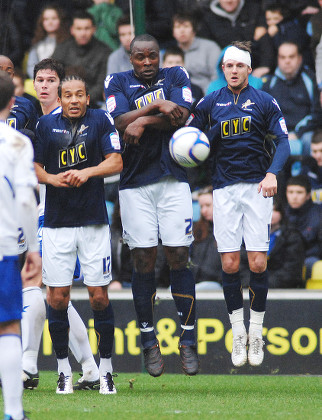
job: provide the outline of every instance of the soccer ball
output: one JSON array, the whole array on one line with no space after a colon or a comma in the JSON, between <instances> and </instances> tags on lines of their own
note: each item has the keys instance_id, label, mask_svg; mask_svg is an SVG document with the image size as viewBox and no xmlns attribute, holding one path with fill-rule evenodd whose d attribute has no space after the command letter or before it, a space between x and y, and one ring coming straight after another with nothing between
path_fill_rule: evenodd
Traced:
<instances>
[{"instance_id":1,"label":"soccer ball","mask_svg":"<svg viewBox=\"0 0 322 420\"><path fill-rule=\"evenodd\" d=\"M170 140L169 145L169 150L172 158L180 165L184 167L195 167L201 164L208 157L210 150L210 144L208 139L206 135L200 130L196 128L192 127L184 127L179 129L175 132Z\"/></svg>"}]
</instances>

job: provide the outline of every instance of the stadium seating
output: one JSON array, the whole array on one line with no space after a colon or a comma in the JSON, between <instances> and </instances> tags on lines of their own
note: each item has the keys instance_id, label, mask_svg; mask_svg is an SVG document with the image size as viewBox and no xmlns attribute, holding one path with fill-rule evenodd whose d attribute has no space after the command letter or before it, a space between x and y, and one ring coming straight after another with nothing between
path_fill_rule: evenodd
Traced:
<instances>
[{"instance_id":1,"label":"stadium seating","mask_svg":"<svg viewBox=\"0 0 322 420\"><path fill-rule=\"evenodd\" d=\"M307 280L306 287L306 289L322 289L322 260L319 260L313 264L311 278Z\"/></svg>"}]
</instances>

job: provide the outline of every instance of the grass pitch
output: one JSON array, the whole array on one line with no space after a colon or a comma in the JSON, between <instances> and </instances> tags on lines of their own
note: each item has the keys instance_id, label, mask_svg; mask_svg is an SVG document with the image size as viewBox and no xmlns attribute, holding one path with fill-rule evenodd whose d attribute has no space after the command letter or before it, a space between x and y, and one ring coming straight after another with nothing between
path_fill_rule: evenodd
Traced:
<instances>
[{"instance_id":1,"label":"grass pitch","mask_svg":"<svg viewBox=\"0 0 322 420\"><path fill-rule=\"evenodd\" d=\"M119 374L115 381L118 393L114 395L101 395L96 391L78 391L70 395L56 395L55 391L57 376L55 372L40 372L40 384L36 390L24 392L24 407L31 420L74 420L79 419L148 420L193 419L216 419L227 420L246 419L259 420L272 419L313 420L322 418L322 377L292 376L203 375L193 377L171 374L165 374L158 378L152 378L148 374L128 373ZM4 410L1 397L0 402L0 410ZM74 381L77 379L74 373Z\"/></svg>"}]
</instances>

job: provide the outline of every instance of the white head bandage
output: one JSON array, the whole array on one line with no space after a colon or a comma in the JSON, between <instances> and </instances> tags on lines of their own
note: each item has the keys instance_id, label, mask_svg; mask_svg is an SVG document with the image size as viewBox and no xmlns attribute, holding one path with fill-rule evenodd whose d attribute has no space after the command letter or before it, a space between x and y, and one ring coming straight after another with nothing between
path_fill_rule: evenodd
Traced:
<instances>
[{"instance_id":1,"label":"white head bandage","mask_svg":"<svg viewBox=\"0 0 322 420\"><path fill-rule=\"evenodd\" d=\"M223 59L223 63L224 63L228 60L232 60L243 63L250 67L251 67L251 59L250 55L248 51L242 50L234 46L229 46L225 52Z\"/></svg>"}]
</instances>

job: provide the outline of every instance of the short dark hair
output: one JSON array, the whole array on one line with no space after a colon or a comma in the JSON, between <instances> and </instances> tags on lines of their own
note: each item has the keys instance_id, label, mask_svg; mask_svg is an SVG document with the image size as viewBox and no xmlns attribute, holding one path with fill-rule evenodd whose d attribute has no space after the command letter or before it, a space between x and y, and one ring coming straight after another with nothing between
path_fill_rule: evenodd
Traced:
<instances>
[{"instance_id":1,"label":"short dark hair","mask_svg":"<svg viewBox=\"0 0 322 420\"><path fill-rule=\"evenodd\" d=\"M251 55L251 41L233 41L230 45L235 47L241 50L249 52Z\"/></svg>"},{"instance_id":2,"label":"short dark hair","mask_svg":"<svg viewBox=\"0 0 322 420\"><path fill-rule=\"evenodd\" d=\"M292 45L296 47L299 55L302 55L302 49L300 45L294 41L293 40L289 40L285 39L283 42L282 41L278 47L278 52L279 54L279 50L281 46L286 45Z\"/></svg>"},{"instance_id":3,"label":"short dark hair","mask_svg":"<svg viewBox=\"0 0 322 420\"><path fill-rule=\"evenodd\" d=\"M147 34L142 34L137 36L131 41L130 48L130 53L131 55L135 44L135 43L144 41L149 42L154 42L157 46L159 49L159 44L156 38L151 35Z\"/></svg>"},{"instance_id":4,"label":"short dark hair","mask_svg":"<svg viewBox=\"0 0 322 420\"><path fill-rule=\"evenodd\" d=\"M163 57L163 61L170 55L177 55L181 57L183 61L185 56L184 52L180 47L176 46L172 46L168 48L167 48L164 53Z\"/></svg>"},{"instance_id":5,"label":"short dark hair","mask_svg":"<svg viewBox=\"0 0 322 420\"><path fill-rule=\"evenodd\" d=\"M56 72L58 77L60 81L65 78L65 70L64 66L61 62L56 60L52 58L46 58L37 63L34 68L33 78L35 81L38 71L42 70L46 70L48 69Z\"/></svg>"},{"instance_id":6,"label":"short dark hair","mask_svg":"<svg viewBox=\"0 0 322 420\"><path fill-rule=\"evenodd\" d=\"M317 144L322 142L322 128L319 128L314 131L311 141L311 144Z\"/></svg>"},{"instance_id":7,"label":"short dark hair","mask_svg":"<svg viewBox=\"0 0 322 420\"><path fill-rule=\"evenodd\" d=\"M117 20L116 25L116 26L118 30L120 26L128 25L132 25L131 24L130 16L128 15L124 15L122 16Z\"/></svg>"},{"instance_id":8,"label":"short dark hair","mask_svg":"<svg viewBox=\"0 0 322 420\"><path fill-rule=\"evenodd\" d=\"M81 77L78 75L73 74L66 76L62 81L61 79L58 89L58 94L59 98L61 98L62 92L62 85L66 82L73 81L71 80L76 80L80 81L84 83L86 95L90 94L89 93L88 85L87 84L85 80Z\"/></svg>"},{"instance_id":9,"label":"short dark hair","mask_svg":"<svg viewBox=\"0 0 322 420\"><path fill-rule=\"evenodd\" d=\"M291 177L287 180L286 185L286 187L291 186L299 186L304 187L307 193L310 193L311 191L311 185L309 177L306 175L296 175L298 176Z\"/></svg>"},{"instance_id":10,"label":"short dark hair","mask_svg":"<svg viewBox=\"0 0 322 420\"><path fill-rule=\"evenodd\" d=\"M0 100L0 111L4 110L8 104L10 100L14 95L14 93L15 87L11 78L5 71L0 70L0 93L1 91Z\"/></svg>"},{"instance_id":11,"label":"short dark hair","mask_svg":"<svg viewBox=\"0 0 322 420\"><path fill-rule=\"evenodd\" d=\"M188 22L186 21L190 22L193 28L194 32L198 31L197 30L197 22L196 18L193 14L188 12L183 12L185 13L178 13L172 16L172 28L173 28L175 23L177 22L181 23Z\"/></svg>"},{"instance_id":12,"label":"short dark hair","mask_svg":"<svg viewBox=\"0 0 322 420\"><path fill-rule=\"evenodd\" d=\"M88 19L92 21L93 26L96 26L95 20L93 15L85 10L77 10L72 16L72 23L74 23L74 20L77 19L84 19L82 20Z\"/></svg>"}]
</instances>

